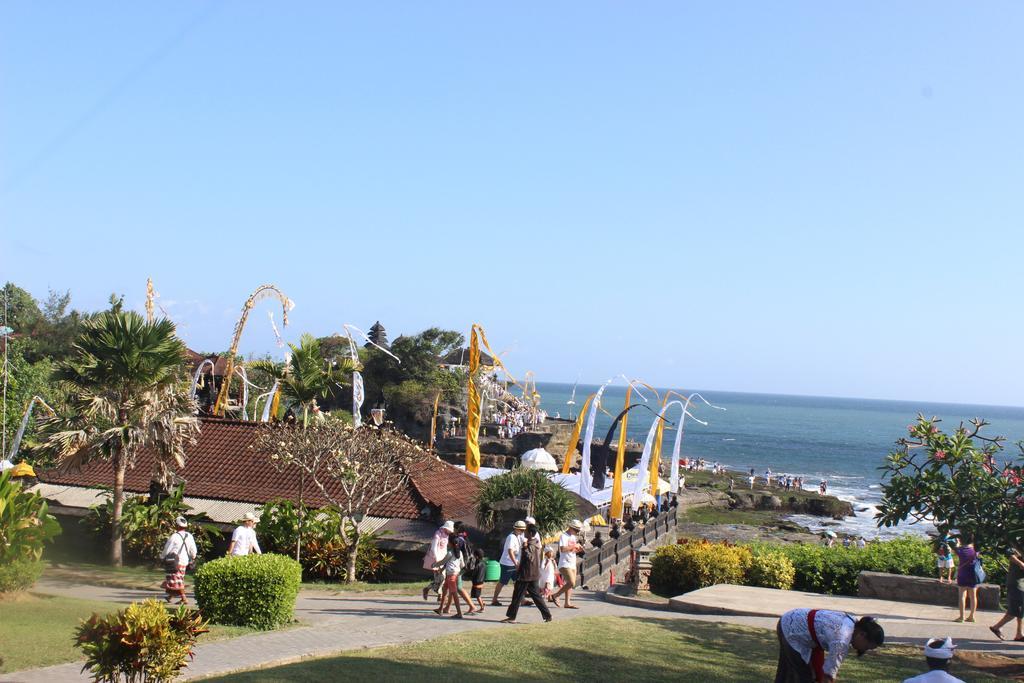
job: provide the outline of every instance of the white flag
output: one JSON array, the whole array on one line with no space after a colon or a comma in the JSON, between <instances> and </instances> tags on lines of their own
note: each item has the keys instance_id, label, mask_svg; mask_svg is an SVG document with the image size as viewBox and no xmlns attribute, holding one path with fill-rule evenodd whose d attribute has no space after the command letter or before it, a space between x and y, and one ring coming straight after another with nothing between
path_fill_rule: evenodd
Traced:
<instances>
[{"instance_id":1,"label":"white flag","mask_svg":"<svg viewBox=\"0 0 1024 683\"><path fill-rule=\"evenodd\" d=\"M354 370L353 375L353 406L352 410L353 418L353 423L356 428L361 427L361 409L364 399L364 392L363 379L360 372Z\"/></svg>"},{"instance_id":2,"label":"white flag","mask_svg":"<svg viewBox=\"0 0 1024 683\"><path fill-rule=\"evenodd\" d=\"M586 500L592 502L593 496L592 480L590 471L591 467L591 448L597 413L606 384L599 389L591 403L587 420L582 451L579 495Z\"/></svg>"}]
</instances>

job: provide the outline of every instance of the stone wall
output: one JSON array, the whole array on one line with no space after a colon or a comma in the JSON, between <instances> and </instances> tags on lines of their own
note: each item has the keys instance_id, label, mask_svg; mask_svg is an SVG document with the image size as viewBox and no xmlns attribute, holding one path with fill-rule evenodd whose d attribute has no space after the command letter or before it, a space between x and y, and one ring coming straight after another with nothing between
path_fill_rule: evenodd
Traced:
<instances>
[{"instance_id":1,"label":"stone wall","mask_svg":"<svg viewBox=\"0 0 1024 683\"><path fill-rule=\"evenodd\" d=\"M661 514L642 529L638 528L629 533L624 533L616 540L608 539L600 549L589 549L584 558L580 573L580 584L591 590L604 590L609 586L612 573L614 573L616 583L623 582L630 567L632 552L644 547L653 548L675 541L676 514Z\"/></svg>"},{"instance_id":2,"label":"stone wall","mask_svg":"<svg viewBox=\"0 0 1024 683\"><path fill-rule=\"evenodd\" d=\"M958 587L954 584L943 584L934 578L930 578L863 571L858 576L858 597L958 607ZM978 608L984 610L999 610L1000 587L992 584L983 584L978 587Z\"/></svg>"}]
</instances>

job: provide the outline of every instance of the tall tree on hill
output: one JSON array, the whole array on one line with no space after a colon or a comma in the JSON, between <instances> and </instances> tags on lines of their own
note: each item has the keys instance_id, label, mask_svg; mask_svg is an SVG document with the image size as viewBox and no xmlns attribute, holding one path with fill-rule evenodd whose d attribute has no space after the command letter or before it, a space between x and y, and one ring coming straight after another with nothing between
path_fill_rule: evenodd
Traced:
<instances>
[{"instance_id":1,"label":"tall tree on hill","mask_svg":"<svg viewBox=\"0 0 1024 683\"><path fill-rule=\"evenodd\" d=\"M44 448L57 456L64 467L77 467L96 459L110 460L114 472L110 559L114 567L122 564L122 543L121 518L126 470L133 467L141 450L150 449L155 453L159 475L165 478L171 469L184 467L186 446L192 443L198 430L197 407L189 395L185 366L185 345L176 335L173 323L165 319L149 322L133 311L108 311L82 323L82 332L72 347L70 357L55 370L54 378L67 394L67 414L46 423Z\"/></svg>"}]
</instances>

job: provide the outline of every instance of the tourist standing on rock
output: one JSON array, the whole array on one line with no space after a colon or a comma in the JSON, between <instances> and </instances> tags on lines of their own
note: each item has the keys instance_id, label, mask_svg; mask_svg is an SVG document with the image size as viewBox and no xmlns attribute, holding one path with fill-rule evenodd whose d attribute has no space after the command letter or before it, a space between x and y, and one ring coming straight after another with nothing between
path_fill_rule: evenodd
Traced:
<instances>
[{"instance_id":1,"label":"tourist standing on rock","mask_svg":"<svg viewBox=\"0 0 1024 683\"><path fill-rule=\"evenodd\" d=\"M448 520L434 533L423 563L423 568L433 572L432 580L422 591L423 600L427 601L430 590L440 595L444 576L443 568L438 570L434 565L447 555L449 536L455 532L454 522Z\"/></svg>"},{"instance_id":2,"label":"tourist standing on rock","mask_svg":"<svg viewBox=\"0 0 1024 683\"><path fill-rule=\"evenodd\" d=\"M549 597L550 601L557 604L557 598L561 595L565 594L564 607L570 609L578 609L572 602L572 589L576 586L577 568L576 553L583 550L577 539L577 535L582 526L580 520L572 520L569 524L567 530L561 536L559 542L559 560L558 564L559 572L564 582L559 590Z\"/></svg>"},{"instance_id":3,"label":"tourist standing on rock","mask_svg":"<svg viewBox=\"0 0 1024 683\"><path fill-rule=\"evenodd\" d=\"M525 521L516 521L513 530L506 538L499 563L500 567L500 576L493 593L491 602L491 606L502 606L498 599L503 588L511 581L515 581L521 553L523 534L528 527Z\"/></svg>"},{"instance_id":4,"label":"tourist standing on rock","mask_svg":"<svg viewBox=\"0 0 1024 683\"><path fill-rule=\"evenodd\" d=\"M227 556L244 556L252 553L261 554L261 551L254 528L256 524L256 518L253 512L246 512L243 519L243 523L234 530L227 552Z\"/></svg>"},{"instance_id":5,"label":"tourist standing on rock","mask_svg":"<svg viewBox=\"0 0 1024 683\"><path fill-rule=\"evenodd\" d=\"M543 550L537 527L530 523L525 530L525 534L521 540L521 547L520 560L517 571L512 598L506 612L506 618L501 621L505 623L515 623L519 608L527 593L542 615L545 622L550 622L552 618L543 596L538 589L537 583L542 575Z\"/></svg>"},{"instance_id":6,"label":"tourist standing on rock","mask_svg":"<svg viewBox=\"0 0 1024 683\"><path fill-rule=\"evenodd\" d=\"M929 671L911 678L905 679L903 683L965 683L960 679L955 677L948 673L949 666L954 656L955 645L949 636L945 638L937 638L929 640L924 649L925 658Z\"/></svg>"},{"instance_id":7,"label":"tourist standing on rock","mask_svg":"<svg viewBox=\"0 0 1024 683\"><path fill-rule=\"evenodd\" d=\"M783 614L777 624L777 632L780 648L775 683L831 683L835 681L843 660L851 648L860 656L882 645L884 641L884 630L872 617L865 616L858 620L843 612L828 610L793 609Z\"/></svg>"},{"instance_id":8,"label":"tourist standing on rock","mask_svg":"<svg viewBox=\"0 0 1024 683\"><path fill-rule=\"evenodd\" d=\"M187 520L182 516L178 516L175 522L176 530L166 541L161 554L165 567L165 579L162 585L166 593L165 601L169 603L174 595L179 596L179 604L183 605L187 604L184 579L187 568L194 563L197 556L197 547L193 535L187 531Z\"/></svg>"},{"instance_id":9,"label":"tourist standing on rock","mask_svg":"<svg viewBox=\"0 0 1024 683\"><path fill-rule=\"evenodd\" d=\"M1024 554L1022 554L1021 541L1016 541L1008 552L1009 564L1006 583L1007 599L1007 607L1004 616L994 625L989 628L1000 640L1004 639L999 629L1010 621L1016 619L1016 624L1014 641L1020 642L1024 640L1024 634L1022 634L1022 618L1024 618Z\"/></svg>"},{"instance_id":10,"label":"tourist standing on rock","mask_svg":"<svg viewBox=\"0 0 1024 683\"><path fill-rule=\"evenodd\" d=\"M966 621L974 623L977 604L977 579L976 566L980 559L980 554L975 549L973 536L969 534L963 537L963 544L957 543L955 550L959 561L957 573L957 584L959 592L959 616L955 621L959 623ZM965 620L964 612L968 602L970 603L970 612Z\"/></svg>"}]
</instances>

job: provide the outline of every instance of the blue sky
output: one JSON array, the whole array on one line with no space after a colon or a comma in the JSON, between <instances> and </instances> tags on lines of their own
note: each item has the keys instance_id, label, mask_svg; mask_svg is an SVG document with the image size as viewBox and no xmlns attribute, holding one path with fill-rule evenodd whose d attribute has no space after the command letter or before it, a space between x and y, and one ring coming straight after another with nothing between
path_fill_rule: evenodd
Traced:
<instances>
[{"instance_id":1,"label":"blue sky","mask_svg":"<svg viewBox=\"0 0 1024 683\"><path fill-rule=\"evenodd\" d=\"M226 348L241 303L259 283L274 282L296 301L288 338L381 320L392 335L436 325L463 330L480 321L512 370L555 381L598 381L622 372L661 386L1022 405L1020 271L1024 136L1022 5L1015 3L516 3L180 3L10 2L0 6L0 273L42 297L48 288L71 289L78 307L98 308L114 290L141 309L148 275L191 347ZM264 303L251 319L242 350L276 352Z\"/></svg>"}]
</instances>

